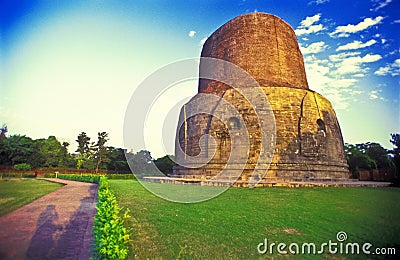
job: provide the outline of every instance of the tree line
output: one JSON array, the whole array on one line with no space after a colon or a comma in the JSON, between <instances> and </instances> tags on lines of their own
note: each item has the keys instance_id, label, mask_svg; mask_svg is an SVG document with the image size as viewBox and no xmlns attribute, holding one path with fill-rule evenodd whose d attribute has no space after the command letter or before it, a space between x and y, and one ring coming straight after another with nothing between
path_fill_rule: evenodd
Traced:
<instances>
[{"instance_id":1,"label":"tree line","mask_svg":"<svg viewBox=\"0 0 400 260\"><path fill-rule=\"evenodd\" d=\"M346 157L349 167L351 173L353 178L359 178L359 172L362 170L379 170L388 169L394 171L396 174L396 179L399 180L400 176L400 134L391 134L390 137L391 137L390 141L393 145L393 149L386 149L378 143L369 142L358 144L351 144L345 143L345 149Z\"/></svg>"},{"instance_id":2,"label":"tree line","mask_svg":"<svg viewBox=\"0 0 400 260\"><path fill-rule=\"evenodd\" d=\"M33 169L40 167L57 168L69 168L84 169L97 172L103 170L114 172L128 172L132 171L139 174L150 174L148 165L152 162L164 173L168 174L172 173L173 161L173 156L169 155L157 159L153 159L150 152L146 150L142 150L135 153L129 152L124 149L111 146L107 146L108 137L108 133L104 132L99 132L96 141L91 141L91 139L84 131L78 135L76 140L78 147L75 153L69 153L68 148L70 144L67 142L61 142L54 136L50 136L46 139L33 139L24 135L7 135L8 130L5 124L0 129L0 165L5 166L9 166L19 169L22 163L26 168ZM400 175L400 134L390 134L390 141L393 145L393 149L387 150L378 143L369 142L360 144L345 144L346 157L349 167L351 173L354 178L358 178L358 174L361 170L390 169L394 170L398 180ZM130 161L131 169L126 161Z\"/></svg>"},{"instance_id":3,"label":"tree line","mask_svg":"<svg viewBox=\"0 0 400 260\"><path fill-rule=\"evenodd\" d=\"M120 173L127 173L131 172L127 160L132 161L131 165L134 171L141 173L147 173L147 168L145 167L149 162L153 161L163 169L167 173L171 173L173 163L170 159L166 165L167 156L154 160L151 156L150 152L143 150L135 153L126 151L126 149L111 146L107 146L108 139L108 133L104 132L99 132L96 141L91 141L91 139L85 132L81 132L77 137L77 149L74 153L70 153L68 149L70 145L68 142L61 142L54 136L50 136L46 139L33 139L25 135L7 135L9 129L4 124L0 129L0 166L21 170L31 170L39 168L64 168L94 171L97 174L99 170Z\"/></svg>"}]
</instances>

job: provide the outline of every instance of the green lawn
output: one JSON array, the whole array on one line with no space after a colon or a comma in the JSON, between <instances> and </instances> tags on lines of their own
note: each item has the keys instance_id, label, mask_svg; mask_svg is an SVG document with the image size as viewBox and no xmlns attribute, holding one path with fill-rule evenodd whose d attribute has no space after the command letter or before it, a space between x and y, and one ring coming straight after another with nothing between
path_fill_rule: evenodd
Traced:
<instances>
[{"instance_id":1,"label":"green lawn","mask_svg":"<svg viewBox=\"0 0 400 260\"><path fill-rule=\"evenodd\" d=\"M63 185L46 181L30 179L4 179L0 181L0 217L22 206L27 204L40 197L57 189Z\"/></svg>"},{"instance_id":2,"label":"green lawn","mask_svg":"<svg viewBox=\"0 0 400 260\"><path fill-rule=\"evenodd\" d=\"M256 246L267 238L270 243L314 243L318 246L330 240L337 243L336 234L340 231L346 231L348 238L345 242L371 243L374 247L392 247L400 244L400 189L390 188L258 188L254 189L242 188L232 188L216 198L205 202L193 204L182 204L165 201L148 192L138 182L129 180L110 180L111 186L116 195L120 205L130 208L132 217L128 224L132 229L131 258L162 258L166 259L187 258L219 259L224 258L244 259L269 257L258 254ZM324 257L333 257L327 253Z\"/></svg>"}]
</instances>

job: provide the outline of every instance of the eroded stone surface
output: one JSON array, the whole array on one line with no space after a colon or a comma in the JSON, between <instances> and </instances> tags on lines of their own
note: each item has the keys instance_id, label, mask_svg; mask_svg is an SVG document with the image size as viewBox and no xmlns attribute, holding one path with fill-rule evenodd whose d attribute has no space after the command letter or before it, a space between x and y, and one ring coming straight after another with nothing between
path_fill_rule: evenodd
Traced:
<instances>
[{"instance_id":1,"label":"eroded stone surface","mask_svg":"<svg viewBox=\"0 0 400 260\"><path fill-rule=\"evenodd\" d=\"M263 92L268 98L270 104L266 104L260 96L260 89L255 86L243 86L246 90L246 95L252 99L251 105L238 91L223 83L209 80L200 80L198 94L182 108L180 118L180 127L177 138L177 146L181 147L184 154L176 153L177 162L189 163L191 167L174 166L174 177L209 179L219 174L234 153L236 157L228 167L233 170L241 171L239 164L235 165L235 161L245 161L244 169L240 174L239 181L250 181L255 165L259 163L260 151L263 147L272 159L260 167L268 171L264 179L272 178L303 179L311 178L347 179L348 170L340 127L334 110L330 102L322 96L308 88L303 60L293 29L286 22L275 16L263 13L253 13L240 16L228 22L211 35L203 47L202 56L221 59L231 62L241 67L257 80ZM204 156L213 153L211 161L202 167L188 161L187 157L199 155ZM268 118L266 123L256 116L255 107L273 111L273 116ZM185 115L197 110L199 106L207 107L215 115L199 114L185 119ZM269 138L274 136L273 129L268 126L276 122L276 144L268 138L262 144L262 133ZM220 115L230 114L227 102L239 112L240 116L224 117ZM218 96L218 100L213 99L198 101L203 93L209 93ZM247 134L241 133L229 134L231 129L247 127ZM214 73L218 76L230 73L222 68L217 67ZM250 150L245 144L244 138L248 138ZM205 68L200 63L200 76ZM215 143L209 141L213 136ZM240 124L240 118L245 121ZM205 134L212 136L204 138Z\"/></svg>"}]
</instances>

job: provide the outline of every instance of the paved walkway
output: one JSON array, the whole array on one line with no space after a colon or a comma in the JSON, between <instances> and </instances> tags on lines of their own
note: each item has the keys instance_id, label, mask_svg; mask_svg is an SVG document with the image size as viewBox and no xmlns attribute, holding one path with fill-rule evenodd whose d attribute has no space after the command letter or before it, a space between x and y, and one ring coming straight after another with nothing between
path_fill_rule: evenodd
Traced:
<instances>
[{"instance_id":1,"label":"paved walkway","mask_svg":"<svg viewBox=\"0 0 400 260\"><path fill-rule=\"evenodd\" d=\"M97 201L97 185L93 184L57 179L46 179L46 180L64 184L64 186L0 218L0 259L89 259L93 236L92 230L94 217L96 212L95 206Z\"/></svg>"}]
</instances>

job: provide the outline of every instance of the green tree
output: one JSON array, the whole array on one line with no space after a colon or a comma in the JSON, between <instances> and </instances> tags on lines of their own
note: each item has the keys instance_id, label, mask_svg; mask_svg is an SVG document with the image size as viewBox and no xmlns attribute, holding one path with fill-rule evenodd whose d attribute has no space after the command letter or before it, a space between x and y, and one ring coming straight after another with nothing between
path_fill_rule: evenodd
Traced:
<instances>
[{"instance_id":1,"label":"green tree","mask_svg":"<svg viewBox=\"0 0 400 260\"><path fill-rule=\"evenodd\" d=\"M389 168L394 168L394 164L389 156L389 151L381 146L381 144L368 142L362 145L364 145L365 152L371 159L375 161L378 169Z\"/></svg>"},{"instance_id":2,"label":"green tree","mask_svg":"<svg viewBox=\"0 0 400 260\"><path fill-rule=\"evenodd\" d=\"M396 175L398 180L400 180L400 134L391 134L391 139L390 141L393 145L393 149L389 151L392 156L396 169Z\"/></svg>"},{"instance_id":3,"label":"green tree","mask_svg":"<svg viewBox=\"0 0 400 260\"><path fill-rule=\"evenodd\" d=\"M85 132L81 132L78 136L76 142L78 143L78 147L76 151L76 152L80 153L78 154L77 163L77 169L85 168L88 169L94 169L95 165L93 161L93 156L92 151L90 148L91 146L90 139Z\"/></svg>"},{"instance_id":4,"label":"green tree","mask_svg":"<svg viewBox=\"0 0 400 260\"><path fill-rule=\"evenodd\" d=\"M42 166L49 167L63 167L63 157L64 157L62 144L57 140L55 136L50 136L46 139L39 139L34 141L39 145L39 150L41 154L44 161L42 165Z\"/></svg>"},{"instance_id":5,"label":"green tree","mask_svg":"<svg viewBox=\"0 0 400 260\"><path fill-rule=\"evenodd\" d=\"M349 169L352 173L354 178L358 178L358 173L359 169L366 169L368 170L375 169L377 166L376 162L367 155L363 149L363 146L359 145L355 145L346 143L345 145L345 149L346 157L349 167Z\"/></svg>"},{"instance_id":6,"label":"green tree","mask_svg":"<svg viewBox=\"0 0 400 260\"><path fill-rule=\"evenodd\" d=\"M166 175L172 174L173 172L173 167L175 164L173 160L174 156L172 155L166 155L163 157L159 158L156 160L154 162L158 169Z\"/></svg>"},{"instance_id":7,"label":"green tree","mask_svg":"<svg viewBox=\"0 0 400 260\"><path fill-rule=\"evenodd\" d=\"M82 155L84 155L90 152L90 139L85 132L81 132L78 136L76 142L78 142L78 147L76 151L77 152Z\"/></svg>"},{"instance_id":8,"label":"green tree","mask_svg":"<svg viewBox=\"0 0 400 260\"><path fill-rule=\"evenodd\" d=\"M38 152L37 147L32 139L24 135L13 135L8 138L4 140L4 149L8 159L12 165L22 163L26 163L30 164L33 168L40 166L42 163L43 159Z\"/></svg>"},{"instance_id":9,"label":"green tree","mask_svg":"<svg viewBox=\"0 0 400 260\"><path fill-rule=\"evenodd\" d=\"M120 172L125 173L130 172L130 169L125 156L126 150L121 148L109 147L108 148L108 156L109 160L107 163L107 169L115 172L122 173Z\"/></svg>"},{"instance_id":10,"label":"green tree","mask_svg":"<svg viewBox=\"0 0 400 260\"><path fill-rule=\"evenodd\" d=\"M3 140L7 138L6 133L7 135L8 130L7 125L3 124L2 128L1 126L0 129L0 140Z\"/></svg>"},{"instance_id":11,"label":"green tree","mask_svg":"<svg viewBox=\"0 0 400 260\"><path fill-rule=\"evenodd\" d=\"M13 167L14 170L19 171L20 171L20 178L22 178L23 174L21 173L31 170L31 165L26 163L21 163L19 164L15 164Z\"/></svg>"},{"instance_id":12,"label":"green tree","mask_svg":"<svg viewBox=\"0 0 400 260\"><path fill-rule=\"evenodd\" d=\"M99 132L98 135L98 140L96 144L92 147L94 158L94 159L96 163L95 171L97 175L99 168L99 167L102 162L107 162L108 160L107 156L108 152L107 148L105 145L108 140L108 133L104 132Z\"/></svg>"},{"instance_id":13,"label":"green tree","mask_svg":"<svg viewBox=\"0 0 400 260\"><path fill-rule=\"evenodd\" d=\"M62 144L62 145L60 153L60 158L61 160L59 164L60 167L70 168L71 167L75 167L76 165L76 161L73 157L68 151L69 143L64 141Z\"/></svg>"},{"instance_id":14,"label":"green tree","mask_svg":"<svg viewBox=\"0 0 400 260\"><path fill-rule=\"evenodd\" d=\"M4 124L0 129L0 165L7 164L8 160L8 157L6 153L5 144L5 139L7 139L6 133L8 132L7 126Z\"/></svg>"},{"instance_id":15,"label":"green tree","mask_svg":"<svg viewBox=\"0 0 400 260\"><path fill-rule=\"evenodd\" d=\"M22 164L15 164L13 167L14 170L21 171L27 171L31 170L31 166L29 164L25 163L20 163ZM22 178L22 175L21 176Z\"/></svg>"},{"instance_id":16,"label":"green tree","mask_svg":"<svg viewBox=\"0 0 400 260\"><path fill-rule=\"evenodd\" d=\"M134 154L132 153L127 153L126 156L129 163L129 165L134 174L144 175L148 175L154 173L154 168L152 167L152 163L153 159L150 152L146 150L142 150Z\"/></svg>"}]
</instances>

